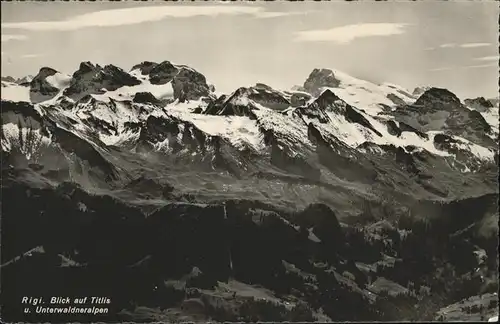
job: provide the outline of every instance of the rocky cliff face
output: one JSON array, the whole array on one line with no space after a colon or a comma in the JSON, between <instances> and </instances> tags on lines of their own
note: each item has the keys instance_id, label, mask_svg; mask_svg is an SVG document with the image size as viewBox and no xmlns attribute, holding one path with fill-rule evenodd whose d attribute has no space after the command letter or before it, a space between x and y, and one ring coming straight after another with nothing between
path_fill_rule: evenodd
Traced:
<instances>
[{"instance_id":1,"label":"rocky cliff face","mask_svg":"<svg viewBox=\"0 0 500 324\"><path fill-rule=\"evenodd\" d=\"M173 79L172 84L174 91L174 98L179 100L181 102L188 100L197 100L201 97L208 96L210 91L205 78L203 75L193 70L185 68L181 68Z\"/></svg>"},{"instance_id":2,"label":"rocky cliff face","mask_svg":"<svg viewBox=\"0 0 500 324\"><path fill-rule=\"evenodd\" d=\"M132 68L132 71L137 70L144 76L148 76L152 85L159 85L172 84L174 99L184 102L187 100L197 100L203 97L209 96L211 92L210 87L207 83L205 76L193 69L185 66L177 66L168 61L161 62L163 63L146 62L136 65Z\"/></svg>"},{"instance_id":3,"label":"rocky cliff face","mask_svg":"<svg viewBox=\"0 0 500 324\"><path fill-rule=\"evenodd\" d=\"M464 104L478 111L479 112L484 112L491 108L495 108L491 101L486 99L483 97L476 97L478 98L470 99L466 99L464 100Z\"/></svg>"},{"instance_id":4,"label":"rocky cliff face","mask_svg":"<svg viewBox=\"0 0 500 324\"><path fill-rule=\"evenodd\" d=\"M433 131L438 130L462 137L475 143L487 146L494 145L491 137L492 133L492 127L478 111L469 109L452 93L445 89L431 88L425 92L417 99L413 105L399 108L395 111L395 115L408 124L418 129L426 131Z\"/></svg>"},{"instance_id":5,"label":"rocky cliff face","mask_svg":"<svg viewBox=\"0 0 500 324\"><path fill-rule=\"evenodd\" d=\"M44 101L53 98L59 91L59 89L47 81L47 78L53 76L58 72L51 68L45 67L40 69L39 73L36 75L30 83L30 98L32 102L36 103Z\"/></svg>"},{"instance_id":6,"label":"rocky cliff face","mask_svg":"<svg viewBox=\"0 0 500 324\"><path fill-rule=\"evenodd\" d=\"M340 85L340 80L337 79L332 71L328 69L314 69L305 82L303 88L308 92L316 96L320 94L321 88L325 87L329 87L334 88Z\"/></svg>"},{"instance_id":7,"label":"rocky cliff face","mask_svg":"<svg viewBox=\"0 0 500 324\"><path fill-rule=\"evenodd\" d=\"M78 100L89 94L102 94L105 90L112 91L124 86L132 86L139 85L141 82L121 69L112 65L107 65L103 67L95 65L90 62L82 62L78 70L73 73L69 87L64 90L64 95L65 95L74 100Z\"/></svg>"}]
</instances>

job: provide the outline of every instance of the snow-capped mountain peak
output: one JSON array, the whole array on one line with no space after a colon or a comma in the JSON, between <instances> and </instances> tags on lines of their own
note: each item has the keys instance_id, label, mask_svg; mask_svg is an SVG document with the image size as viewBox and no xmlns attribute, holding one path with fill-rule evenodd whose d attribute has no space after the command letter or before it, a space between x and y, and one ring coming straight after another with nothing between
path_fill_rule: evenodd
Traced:
<instances>
[{"instance_id":1,"label":"snow-capped mountain peak","mask_svg":"<svg viewBox=\"0 0 500 324\"><path fill-rule=\"evenodd\" d=\"M275 167L289 167L287 161L300 164L304 170L295 172L318 175L315 153L321 145L328 147L329 154L340 154L344 159L360 161L364 155L372 155L379 159L387 159L396 152L399 160L404 155L405 167L411 168L412 175L420 172L415 158L427 159L431 156L451 162L453 170L473 173L481 164L493 162L495 155L491 144L495 128L482 117L483 113L472 112L452 93L444 89L430 88L417 98L401 87L390 83L376 84L355 78L339 71L327 69L314 69L302 88L281 91L263 83L248 87L238 87L234 92L216 97L204 76L193 68L165 61L158 63L146 61L136 65L128 72L113 65L102 66L84 61L70 77L50 68L42 68L28 87L2 80L2 100L25 101L32 104L41 117L54 121L99 147L112 146L144 152L154 151L186 154L201 157L210 149L217 153L223 147L231 151L232 156L249 168L249 161L240 156L249 150L262 158L270 156ZM224 165L234 158L218 156L219 165ZM4 148L10 147L16 142L12 140Z\"/></svg>"},{"instance_id":2,"label":"snow-capped mountain peak","mask_svg":"<svg viewBox=\"0 0 500 324\"><path fill-rule=\"evenodd\" d=\"M351 105L367 111L370 115L375 115L389 108L399 105L409 103L414 101L415 97L408 91L402 87L386 83L379 85L364 80L358 79L338 70L326 69L314 69L305 82L303 88L308 92L315 96L319 95L324 89L332 89L338 96Z\"/></svg>"}]
</instances>

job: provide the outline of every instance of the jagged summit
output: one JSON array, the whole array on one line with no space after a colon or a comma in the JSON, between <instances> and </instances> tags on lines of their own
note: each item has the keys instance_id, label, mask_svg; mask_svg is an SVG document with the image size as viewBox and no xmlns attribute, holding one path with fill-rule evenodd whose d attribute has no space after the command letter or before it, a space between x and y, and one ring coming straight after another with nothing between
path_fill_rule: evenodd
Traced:
<instances>
[{"instance_id":1,"label":"jagged summit","mask_svg":"<svg viewBox=\"0 0 500 324\"><path fill-rule=\"evenodd\" d=\"M94 103L98 101L93 95L89 94L88 94L78 99L80 100L75 101L76 104L83 103Z\"/></svg>"},{"instance_id":2,"label":"jagged summit","mask_svg":"<svg viewBox=\"0 0 500 324\"><path fill-rule=\"evenodd\" d=\"M33 80L34 76L30 75L28 75L17 79L15 82L16 83L22 86L29 86L29 83Z\"/></svg>"},{"instance_id":3,"label":"jagged summit","mask_svg":"<svg viewBox=\"0 0 500 324\"><path fill-rule=\"evenodd\" d=\"M326 103L326 104L334 102L338 100L342 100L330 89L325 89L325 90L321 92L321 94L317 97L316 102Z\"/></svg>"},{"instance_id":4,"label":"jagged summit","mask_svg":"<svg viewBox=\"0 0 500 324\"><path fill-rule=\"evenodd\" d=\"M266 90L271 91L274 89L270 86L266 84L262 83L256 83L254 87L253 85L253 88L258 89Z\"/></svg>"},{"instance_id":5,"label":"jagged summit","mask_svg":"<svg viewBox=\"0 0 500 324\"><path fill-rule=\"evenodd\" d=\"M196 100L202 97L209 96L210 92L210 88L204 75L190 68L181 67L175 76L172 80L172 85L174 92L174 98L178 99L179 101L183 102L187 100Z\"/></svg>"},{"instance_id":6,"label":"jagged summit","mask_svg":"<svg viewBox=\"0 0 500 324\"><path fill-rule=\"evenodd\" d=\"M65 75L54 69L49 67L42 67L37 75L33 78L29 84L29 93L31 102L37 103L52 99L63 89L68 86L71 78L67 75Z\"/></svg>"},{"instance_id":7,"label":"jagged summit","mask_svg":"<svg viewBox=\"0 0 500 324\"><path fill-rule=\"evenodd\" d=\"M148 70L141 70L142 74L148 74L150 78L151 84L165 84L172 81L175 76L179 73L179 69L175 66L169 61L164 61L158 64L155 63L151 68L148 73L144 73Z\"/></svg>"},{"instance_id":8,"label":"jagged summit","mask_svg":"<svg viewBox=\"0 0 500 324\"><path fill-rule=\"evenodd\" d=\"M152 94L149 92L139 92L134 95L133 102L140 103L145 103L158 104L160 103L158 99Z\"/></svg>"},{"instance_id":9,"label":"jagged summit","mask_svg":"<svg viewBox=\"0 0 500 324\"><path fill-rule=\"evenodd\" d=\"M20 100L47 105L58 104L64 101L78 101L88 95L93 95L100 100L105 102L111 99L120 101L127 100L133 101L136 93L143 93L150 92L157 100L176 101L182 103L205 98L209 100L215 99L215 87L208 84L205 76L189 66L183 65L175 65L168 61L164 61L160 63L145 61L134 66L130 73L112 64L102 66L89 61L84 61L79 64L79 68L70 75L66 75L47 67L42 68L33 80L25 80L18 88L15 83L4 78L2 86L5 91L1 98L16 98Z\"/></svg>"},{"instance_id":10,"label":"jagged summit","mask_svg":"<svg viewBox=\"0 0 500 324\"><path fill-rule=\"evenodd\" d=\"M229 96L223 95L209 105L204 113L210 115L235 116L253 116L252 110L257 108L255 106L248 98L250 92L249 88L240 87Z\"/></svg>"},{"instance_id":11,"label":"jagged summit","mask_svg":"<svg viewBox=\"0 0 500 324\"><path fill-rule=\"evenodd\" d=\"M72 99L77 100L89 94L102 94L104 89L107 91L113 91L125 86L135 86L141 83L138 79L124 71L124 70L113 65L106 65L103 67L97 64L95 65L90 62L82 62L80 65L78 70L73 73L69 87L64 90L64 94Z\"/></svg>"},{"instance_id":12,"label":"jagged summit","mask_svg":"<svg viewBox=\"0 0 500 324\"><path fill-rule=\"evenodd\" d=\"M35 79L43 79L47 77L55 74L59 72L58 71L50 67L42 67L34 78Z\"/></svg>"},{"instance_id":13,"label":"jagged summit","mask_svg":"<svg viewBox=\"0 0 500 324\"><path fill-rule=\"evenodd\" d=\"M311 73L307 79L304 83L303 88L308 92L314 95L319 95L321 92L321 88L326 87L336 88L340 85L341 81L336 78L334 72L329 69L321 69L315 68Z\"/></svg>"},{"instance_id":14,"label":"jagged summit","mask_svg":"<svg viewBox=\"0 0 500 324\"><path fill-rule=\"evenodd\" d=\"M445 104L443 103L450 104L460 104L460 99L453 93L447 89L439 88L432 87L424 92L415 102L416 105L428 105Z\"/></svg>"},{"instance_id":15,"label":"jagged summit","mask_svg":"<svg viewBox=\"0 0 500 324\"><path fill-rule=\"evenodd\" d=\"M471 108L481 112L484 112L491 108L495 107L491 101L486 99L483 97L476 97L478 98L470 99L466 99L464 100L464 104Z\"/></svg>"},{"instance_id":16,"label":"jagged summit","mask_svg":"<svg viewBox=\"0 0 500 324\"><path fill-rule=\"evenodd\" d=\"M413 91L412 94L416 96L420 96L421 95L426 91L432 88L433 87L427 86L418 86L420 87L416 87Z\"/></svg>"},{"instance_id":17,"label":"jagged summit","mask_svg":"<svg viewBox=\"0 0 500 324\"><path fill-rule=\"evenodd\" d=\"M16 79L14 77L10 76L2 76L1 79L1 81L15 83L16 81Z\"/></svg>"},{"instance_id":18,"label":"jagged summit","mask_svg":"<svg viewBox=\"0 0 500 324\"><path fill-rule=\"evenodd\" d=\"M42 112L50 106L50 115L73 127L84 136L97 138L106 145L136 145L148 120L154 143L140 144L149 151L169 151L181 144L170 138L159 141L157 125L178 125L178 132L166 126L172 136L181 136L186 123L197 129L198 134L227 141L239 149L243 147L250 148L259 156L268 145L281 152L273 151L273 163L282 166L298 156L307 156L319 138L333 146L345 145L344 150L366 150L383 154L391 144L409 154L419 154L422 150L438 156L456 156L459 150L470 150L474 168L480 161L490 159L491 136L495 130L478 112L472 112L453 94L445 89L431 88L417 99L401 87L390 83L376 84L355 78L342 72L330 69L314 69L306 81L303 92L299 89L283 91L261 82L249 87L239 87L233 93L215 96L205 76L188 66L179 65L166 60L160 63L145 61L135 65L129 73L111 64L103 66L83 61L76 72L67 77L56 71L45 67L36 77L29 93L46 96L33 102ZM433 145L434 132L447 132L462 139L453 138L452 146ZM472 144L484 146L485 152L473 151ZM309 139L311 127L321 135ZM298 162L304 168L312 168L307 162ZM194 132L182 136L193 137ZM319 174L317 169L310 174Z\"/></svg>"},{"instance_id":19,"label":"jagged summit","mask_svg":"<svg viewBox=\"0 0 500 324\"><path fill-rule=\"evenodd\" d=\"M214 87L209 85L204 75L193 69L184 65L175 65L166 60L160 63L145 61L132 67L131 73L138 71L139 75L147 78L152 85L167 85L171 87L173 91L173 98L182 102L193 100L197 100L202 97L207 97L214 91Z\"/></svg>"},{"instance_id":20,"label":"jagged summit","mask_svg":"<svg viewBox=\"0 0 500 324\"><path fill-rule=\"evenodd\" d=\"M5 82L14 83L23 86L29 86L29 83L33 80L34 76L30 75L27 75L17 79L11 76L3 76L1 77L1 81Z\"/></svg>"},{"instance_id":21,"label":"jagged summit","mask_svg":"<svg viewBox=\"0 0 500 324\"><path fill-rule=\"evenodd\" d=\"M253 116L252 110L263 107L277 111L282 111L290 107L290 96L280 91L273 89L269 86L262 84L257 84L256 86L248 87L240 87L234 92L230 96L222 98L220 97L207 108L205 114L222 115L247 116Z\"/></svg>"},{"instance_id":22,"label":"jagged summit","mask_svg":"<svg viewBox=\"0 0 500 324\"><path fill-rule=\"evenodd\" d=\"M98 63L94 65L92 62L88 61L83 61L85 62L81 62L77 71L75 72L82 73L87 73L92 71L95 69L101 69L101 68Z\"/></svg>"},{"instance_id":23,"label":"jagged summit","mask_svg":"<svg viewBox=\"0 0 500 324\"><path fill-rule=\"evenodd\" d=\"M410 92L402 87L387 83L377 84L364 80L358 79L338 70L322 68L316 68L310 74L304 83L303 89L315 97L320 95L324 89L332 88L338 96L351 105L367 111L373 115L380 113L393 107L413 102L415 98Z\"/></svg>"},{"instance_id":24,"label":"jagged summit","mask_svg":"<svg viewBox=\"0 0 500 324\"><path fill-rule=\"evenodd\" d=\"M141 74L146 75L150 73L151 69L152 69L159 64L158 63L149 61L144 61L140 63L133 66L131 70L132 71L136 70L140 70Z\"/></svg>"},{"instance_id":25,"label":"jagged summit","mask_svg":"<svg viewBox=\"0 0 500 324\"><path fill-rule=\"evenodd\" d=\"M441 131L461 137L478 144L487 147L492 147L494 133L493 124L488 123L485 119L489 115L484 115L478 111L472 110L462 103L456 95L447 89L432 87L424 92L413 104L406 106L400 107L393 112L393 115L400 120L420 131Z\"/></svg>"}]
</instances>

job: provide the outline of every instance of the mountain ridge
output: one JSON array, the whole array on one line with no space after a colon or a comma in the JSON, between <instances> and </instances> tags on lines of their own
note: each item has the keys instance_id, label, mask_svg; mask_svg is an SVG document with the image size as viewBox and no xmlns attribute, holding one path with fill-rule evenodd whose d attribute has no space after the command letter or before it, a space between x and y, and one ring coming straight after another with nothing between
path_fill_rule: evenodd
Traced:
<instances>
[{"instance_id":1,"label":"mountain ridge","mask_svg":"<svg viewBox=\"0 0 500 324\"><path fill-rule=\"evenodd\" d=\"M202 89L208 89L205 77L201 77L194 69L165 61L161 63L143 62L134 66L130 73L110 65L103 67L87 62L82 63L69 82L66 78L63 86L48 88L53 98L40 102L33 102L33 108L56 121L63 121L78 134L88 139L99 138L98 142L116 146L126 142L128 146L141 138L149 138L150 148L158 150L162 144L149 137L141 130L145 122L162 119L175 124L177 129L169 138L167 147L184 146L188 137L198 142L200 135L193 136L193 130L207 138L220 136L237 150L235 154L243 154L245 146L261 156L269 155L272 164L282 159L299 165L295 172L318 172L321 168L313 165L317 162L299 152L314 151L312 142L308 139L311 126L324 138L332 136L347 145L353 152L361 149L361 153L371 145L370 154L384 154L386 145L394 145L410 156L423 150L453 162L451 167L463 173L473 170L483 164L493 162L498 155L494 148L493 139L495 129L482 117L485 112L477 113L467 107L452 93L444 89L430 88L412 103L402 105L396 103L390 111L385 108L378 110L361 105L353 106L353 102L362 102L367 99L357 100L353 93L346 96L343 86L363 88L358 96L362 96L368 91L373 92L376 86L355 79L340 72L327 69L315 69L305 83L305 88L317 93L298 105L292 105L293 92L283 92L262 84L247 88L239 88L231 94L217 97L205 91L198 92L200 81ZM147 85L158 86L139 77L147 77L165 70L180 74L184 71L190 71L189 76L180 76L188 85L182 99L172 83L177 76L173 75L159 85L172 90L168 98L156 96L151 92L139 91L133 89L147 90ZM419 108L415 113L418 117L406 117L411 110L411 105L427 107L441 113L453 106L459 107L464 117L450 116L442 128L424 128L415 122L426 111ZM46 79L60 72L43 67L30 86L30 93L45 92L45 86L51 86ZM406 96L405 92L395 85L383 84L381 94L370 98L387 98L387 89L395 89L395 95ZM336 74L336 83L325 87L322 80ZM115 82L105 91L100 90L101 85L95 86L95 82ZM85 83L85 76L92 72L97 76L89 79L90 89ZM463 128L468 122L472 130L463 133ZM380 107L387 107L386 102L375 103ZM191 125L187 134L183 125ZM447 144L443 145L442 139L447 138ZM72 93L79 87L81 93ZM453 120L456 132L449 120ZM77 97L66 97L68 93ZM440 134L439 141L433 140Z\"/></svg>"}]
</instances>

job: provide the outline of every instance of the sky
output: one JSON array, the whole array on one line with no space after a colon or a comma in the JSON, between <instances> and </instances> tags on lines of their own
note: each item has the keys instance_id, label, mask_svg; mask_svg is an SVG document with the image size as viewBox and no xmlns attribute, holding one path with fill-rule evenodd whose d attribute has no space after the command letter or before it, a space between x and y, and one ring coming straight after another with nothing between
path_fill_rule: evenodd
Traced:
<instances>
[{"instance_id":1,"label":"sky","mask_svg":"<svg viewBox=\"0 0 500 324\"><path fill-rule=\"evenodd\" d=\"M314 68L327 68L336 69L356 77L377 83L388 82L413 90L416 86L431 86L447 88L462 98L482 96L497 97L499 84L498 29L499 6L495 1L403 2L284 2L168 2L151 1L143 2L1 2L1 76L21 77L29 74L35 75L41 67L48 66L64 73L72 74L83 60L101 64L114 64L126 70L143 61L161 62L167 60L175 64L186 64L199 71L222 92L231 92L242 86L249 86L259 82L283 89L302 84Z\"/></svg>"}]
</instances>

